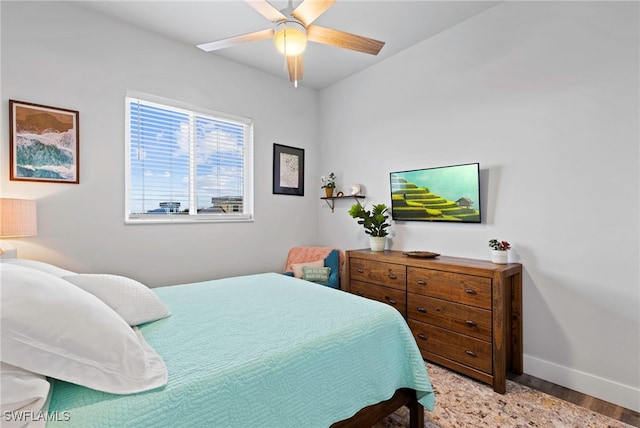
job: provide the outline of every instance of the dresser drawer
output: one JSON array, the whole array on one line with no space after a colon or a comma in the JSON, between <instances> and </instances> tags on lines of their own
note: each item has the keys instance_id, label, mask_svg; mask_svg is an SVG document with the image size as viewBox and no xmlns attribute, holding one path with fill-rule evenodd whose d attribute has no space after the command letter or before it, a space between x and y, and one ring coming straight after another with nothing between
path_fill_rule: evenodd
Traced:
<instances>
[{"instance_id":1,"label":"dresser drawer","mask_svg":"<svg viewBox=\"0 0 640 428\"><path fill-rule=\"evenodd\" d=\"M459 304L444 300L421 295L413 293L408 293L407 298L407 318L427 323L450 330L487 341L491 341L492 337L492 322L491 311L484 309Z\"/></svg>"},{"instance_id":2,"label":"dresser drawer","mask_svg":"<svg viewBox=\"0 0 640 428\"><path fill-rule=\"evenodd\" d=\"M421 268L407 267L407 291L414 293L474 306L486 309L491 309L492 296L491 293L491 279L483 277Z\"/></svg>"},{"instance_id":3,"label":"dresser drawer","mask_svg":"<svg viewBox=\"0 0 640 428\"><path fill-rule=\"evenodd\" d=\"M368 282L393 288L404 291L406 290L406 267L402 265L374 261L354 258L351 258L349 262L349 269L350 279Z\"/></svg>"},{"instance_id":4,"label":"dresser drawer","mask_svg":"<svg viewBox=\"0 0 640 428\"><path fill-rule=\"evenodd\" d=\"M394 307L404 316L406 316L406 299L405 292L395 289L358 281L351 280L351 293L360 296L379 301L390 305Z\"/></svg>"},{"instance_id":5,"label":"dresser drawer","mask_svg":"<svg viewBox=\"0 0 640 428\"><path fill-rule=\"evenodd\" d=\"M409 325L412 332L418 345L421 349L487 373L492 373L492 344L487 342L427 324L413 320L409 320Z\"/></svg>"}]
</instances>

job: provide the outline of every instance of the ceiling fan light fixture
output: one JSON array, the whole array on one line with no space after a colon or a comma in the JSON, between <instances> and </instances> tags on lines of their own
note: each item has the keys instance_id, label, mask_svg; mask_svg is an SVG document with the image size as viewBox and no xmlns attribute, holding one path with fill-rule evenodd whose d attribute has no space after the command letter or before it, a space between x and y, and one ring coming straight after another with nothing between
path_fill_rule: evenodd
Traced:
<instances>
[{"instance_id":1,"label":"ceiling fan light fixture","mask_svg":"<svg viewBox=\"0 0 640 428\"><path fill-rule=\"evenodd\" d=\"M286 56L297 56L304 52L307 42L306 29L302 23L294 20L284 20L276 23L274 31L275 35L274 36L275 45L279 52Z\"/></svg>"}]
</instances>

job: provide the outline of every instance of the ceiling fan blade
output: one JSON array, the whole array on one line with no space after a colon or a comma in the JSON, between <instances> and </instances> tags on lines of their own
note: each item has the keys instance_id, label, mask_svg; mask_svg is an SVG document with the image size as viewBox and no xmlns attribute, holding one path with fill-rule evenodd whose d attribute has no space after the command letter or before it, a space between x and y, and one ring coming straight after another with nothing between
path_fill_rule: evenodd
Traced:
<instances>
[{"instance_id":1,"label":"ceiling fan blade","mask_svg":"<svg viewBox=\"0 0 640 428\"><path fill-rule=\"evenodd\" d=\"M315 25L311 25L307 27L307 36L308 40L315 42L343 48L374 55L377 55L385 43L380 41L328 28Z\"/></svg>"},{"instance_id":2,"label":"ceiling fan blade","mask_svg":"<svg viewBox=\"0 0 640 428\"><path fill-rule=\"evenodd\" d=\"M265 0L246 0L244 1L253 8L259 13L271 22L275 22L288 19L287 17Z\"/></svg>"},{"instance_id":3,"label":"ceiling fan blade","mask_svg":"<svg viewBox=\"0 0 640 428\"><path fill-rule=\"evenodd\" d=\"M197 45L197 47L207 52L213 51L241 44L243 43L261 40L269 38L273 36L273 29L267 29L256 32L249 33L215 41Z\"/></svg>"},{"instance_id":4,"label":"ceiling fan blade","mask_svg":"<svg viewBox=\"0 0 640 428\"><path fill-rule=\"evenodd\" d=\"M314 21L330 7L334 4L336 0L304 0L294 11L290 12L292 16L302 22L306 26L310 25Z\"/></svg>"},{"instance_id":5,"label":"ceiling fan blade","mask_svg":"<svg viewBox=\"0 0 640 428\"><path fill-rule=\"evenodd\" d=\"M291 82L296 82L303 79L303 58L302 54L297 56L288 56L286 57L289 76Z\"/></svg>"}]
</instances>

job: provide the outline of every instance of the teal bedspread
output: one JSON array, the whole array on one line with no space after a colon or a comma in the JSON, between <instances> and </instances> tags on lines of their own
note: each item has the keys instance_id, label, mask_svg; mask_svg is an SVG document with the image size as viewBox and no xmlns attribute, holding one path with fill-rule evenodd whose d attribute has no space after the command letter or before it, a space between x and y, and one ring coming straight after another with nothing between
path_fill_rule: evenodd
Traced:
<instances>
[{"instance_id":1,"label":"teal bedspread","mask_svg":"<svg viewBox=\"0 0 640 428\"><path fill-rule=\"evenodd\" d=\"M434 396L424 363L410 331L401 315L389 306L326 287L275 273L268 273L153 289L172 312L172 316L140 327L148 343L163 357L169 373L168 385L160 389L126 396L108 394L60 381L54 383L49 412L69 412L70 421L48 422L47 427L225 427L327 427L337 421L351 417L361 408L390 398L397 388L408 387L417 390L420 402L428 409L434 409Z\"/></svg>"}]
</instances>

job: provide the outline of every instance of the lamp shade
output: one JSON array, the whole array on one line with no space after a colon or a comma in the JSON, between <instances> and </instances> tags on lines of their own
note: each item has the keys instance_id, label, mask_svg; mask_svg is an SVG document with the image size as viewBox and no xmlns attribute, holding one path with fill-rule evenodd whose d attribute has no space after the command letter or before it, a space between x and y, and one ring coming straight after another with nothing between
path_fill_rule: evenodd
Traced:
<instances>
[{"instance_id":1,"label":"lamp shade","mask_svg":"<svg viewBox=\"0 0 640 428\"><path fill-rule=\"evenodd\" d=\"M299 22L291 20L287 20L278 22L275 27L275 34L274 39L276 47L284 56L296 56L301 54L305 50L307 43L306 30L304 26Z\"/></svg>"},{"instance_id":2,"label":"lamp shade","mask_svg":"<svg viewBox=\"0 0 640 428\"><path fill-rule=\"evenodd\" d=\"M0 198L0 238L33 236L37 234L37 219L36 200L6 198Z\"/></svg>"}]
</instances>

